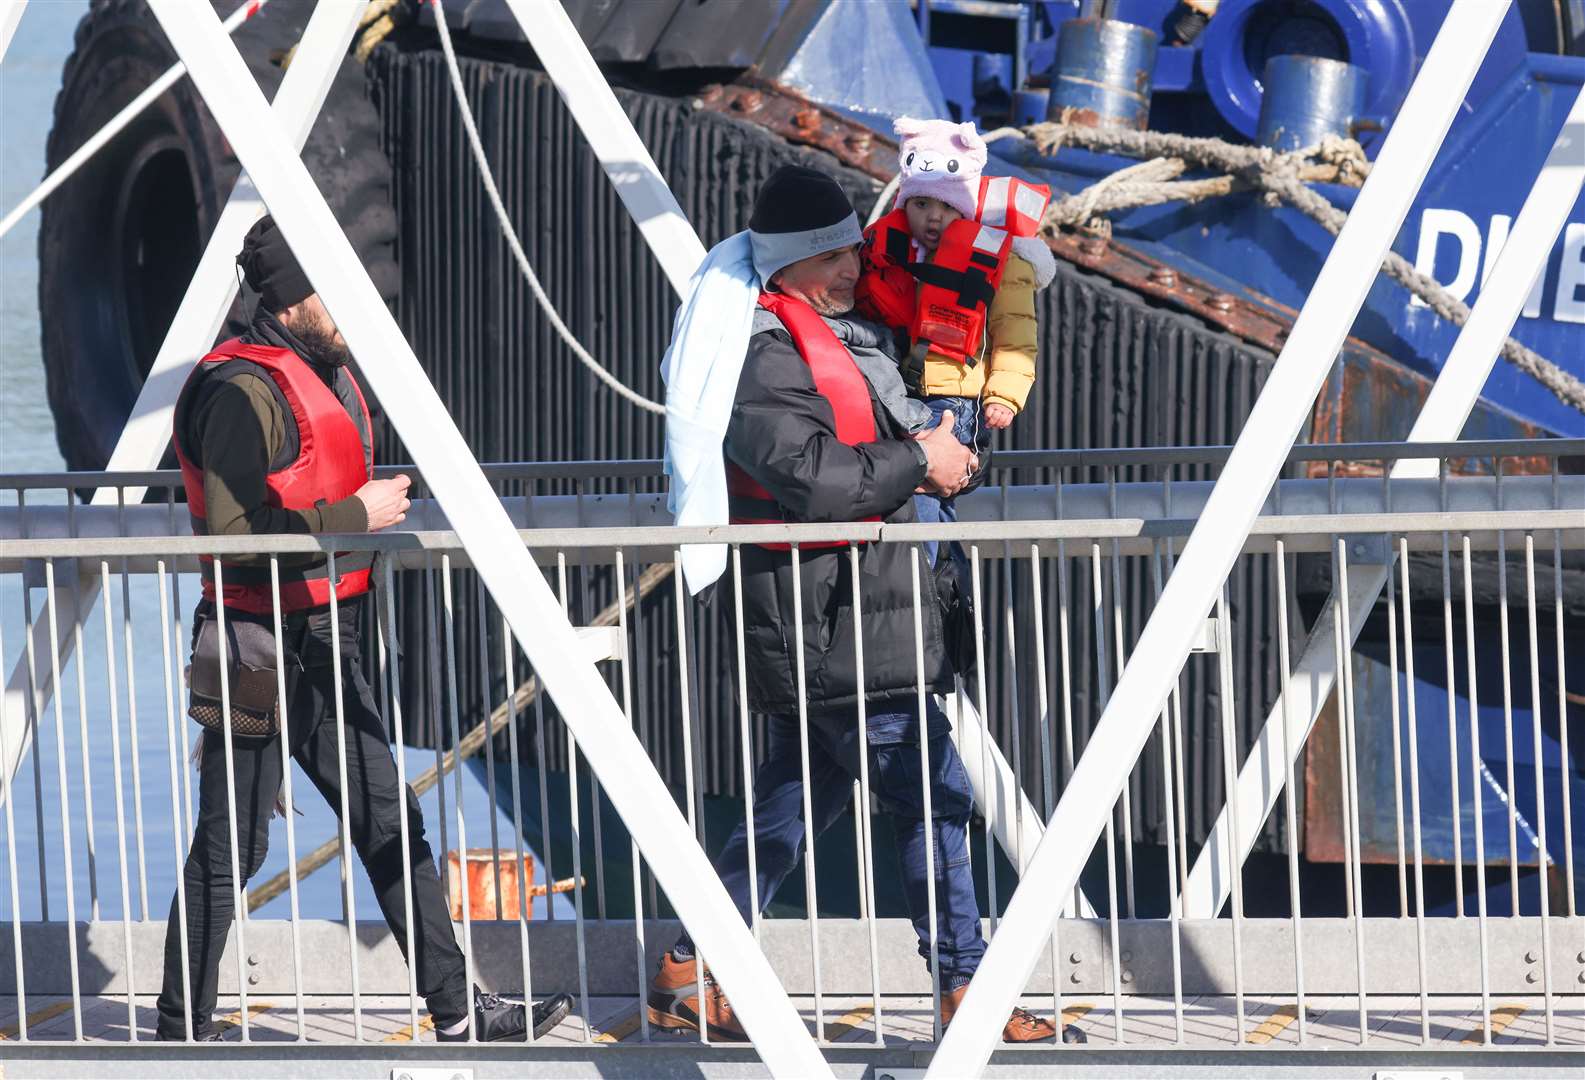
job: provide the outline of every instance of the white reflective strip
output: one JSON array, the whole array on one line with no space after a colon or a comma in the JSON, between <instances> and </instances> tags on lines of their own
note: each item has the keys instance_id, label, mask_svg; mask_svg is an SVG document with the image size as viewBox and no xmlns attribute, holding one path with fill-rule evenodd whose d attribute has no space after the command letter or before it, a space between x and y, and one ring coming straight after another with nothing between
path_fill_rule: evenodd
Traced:
<instances>
[{"instance_id":1,"label":"white reflective strip","mask_svg":"<svg viewBox=\"0 0 1585 1080\"><path fill-rule=\"evenodd\" d=\"M994 255L999 254L1007 238L1007 234L1004 230L993 228L989 226L982 226L978 231L973 241L973 248Z\"/></svg>"},{"instance_id":2,"label":"white reflective strip","mask_svg":"<svg viewBox=\"0 0 1585 1080\"><path fill-rule=\"evenodd\" d=\"M1007 177L997 177L989 180L987 184L980 215L980 220L984 225L1005 226L1007 217L1008 193L1012 181Z\"/></svg>"},{"instance_id":3,"label":"white reflective strip","mask_svg":"<svg viewBox=\"0 0 1585 1080\"><path fill-rule=\"evenodd\" d=\"M1049 200L1039 189L1031 185L1019 184L1014 191L1014 205L1016 213L1022 217L1027 218L1037 225Z\"/></svg>"}]
</instances>

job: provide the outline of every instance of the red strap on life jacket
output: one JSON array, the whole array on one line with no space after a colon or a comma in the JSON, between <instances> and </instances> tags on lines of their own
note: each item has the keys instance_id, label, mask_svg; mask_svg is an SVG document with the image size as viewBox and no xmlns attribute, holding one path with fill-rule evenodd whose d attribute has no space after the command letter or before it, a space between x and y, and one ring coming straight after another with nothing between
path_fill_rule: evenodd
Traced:
<instances>
[{"instance_id":1,"label":"red strap on life jacket","mask_svg":"<svg viewBox=\"0 0 1585 1080\"><path fill-rule=\"evenodd\" d=\"M236 359L244 359L263 369L280 390L297 426L299 453L286 467L266 475L266 501L270 506L301 510L349 497L371 478L365 432L372 432L366 402L354 382L362 424L355 422L340 400L313 369L290 349L248 344L234 338L218 346L198 362L181 394L184 399L215 366ZM331 595L326 565L283 573L280 592L283 613L327 604ZM184 443L190 434L179 421L172 436L195 531L207 531L202 469L196 465ZM269 583L223 580L226 606L263 615L273 610ZM348 555L339 569L335 595L343 601L370 589L369 560L359 555ZM204 595L213 601L213 574L204 575ZM180 422L188 413L179 399L177 417ZM240 566L233 571L239 579L250 576Z\"/></svg>"},{"instance_id":2,"label":"red strap on life jacket","mask_svg":"<svg viewBox=\"0 0 1585 1080\"><path fill-rule=\"evenodd\" d=\"M1013 240L1011 233L967 219L960 219L946 226L931 262L913 265L913 273L920 283L917 305L909 327L912 340L929 340L932 351L963 364L977 363L984 335L989 308L1001 281Z\"/></svg>"},{"instance_id":3,"label":"red strap on life jacket","mask_svg":"<svg viewBox=\"0 0 1585 1080\"><path fill-rule=\"evenodd\" d=\"M831 404L838 440L849 446L878 441L868 383L850 353L820 316L804 302L782 294L762 293L757 303L777 316L789 333L799 354L808 366L817 391ZM738 466L728 460L726 468L729 496L739 502L730 519L733 524L784 524L789 519L781 515L772 494ZM845 540L801 543L802 548L827 548L847 546ZM773 550L790 550L789 543L766 543L758 546ZM856 520L881 521L881 516L875 515ZM752 509L743 507L742 502L761 505Z\"/></svg>"}]
</instances>

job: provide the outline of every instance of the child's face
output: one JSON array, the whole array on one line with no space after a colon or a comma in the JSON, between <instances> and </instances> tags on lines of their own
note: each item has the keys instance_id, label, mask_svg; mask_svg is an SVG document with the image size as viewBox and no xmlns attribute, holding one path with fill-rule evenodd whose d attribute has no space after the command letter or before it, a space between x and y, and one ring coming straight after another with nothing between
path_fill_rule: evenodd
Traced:
<instances>
[{"instance_id":1,"label":"child's face","mask_svg":"<svg viewBox=\"0 0 1585 1080\"><path fill-rule=\"evenodd\" d=\"M933 253L946 227L963 216L958 210L937 199L924 196L914 196L906 200L904 207L912 237L928 253Z\"/></svg>"}]
</instances>

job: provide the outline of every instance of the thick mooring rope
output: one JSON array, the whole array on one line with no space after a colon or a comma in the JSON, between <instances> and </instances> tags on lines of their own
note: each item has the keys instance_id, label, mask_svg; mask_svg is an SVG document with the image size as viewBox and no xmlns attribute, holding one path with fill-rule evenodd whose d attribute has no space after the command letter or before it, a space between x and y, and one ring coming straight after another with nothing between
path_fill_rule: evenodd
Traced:
<instances>
[{"instance_id":1,"label":"thick mooring rope","mask_svg":"<svg viewBox=\"0 0 1585 1080\"><path fill-rule=\"evenodd\" d=\"M1053 202L1045 216L1044 229L1053 235L1065 227L1109 236L1111 225L1102 214L1177 201L1190 203L1243 191L1259 191L1268 205L1289 204L1336 236L1347 219L1347 213L1307 185L1319 181L1359 186L1371 167L1357 141L1329 136L1318 145L1290 152L1175 134L1046 122L1023 128L1000 128L985 134L986 142L1005 137L1029 138L1045 156L1069 145L1100 153L1122 154L1146 159L1096 182L1078 193ZM1540 383L1562 403L1585 413L1585 382L1509 336L1500 350L1503 358ZM1381 270L1426 303L1437 315L1462 328L1472 310L1398 253L1389 251ZM1190 168L1207 170L1219 175L1186 181L1177 179Z\"/></svg>"}]
</instances>

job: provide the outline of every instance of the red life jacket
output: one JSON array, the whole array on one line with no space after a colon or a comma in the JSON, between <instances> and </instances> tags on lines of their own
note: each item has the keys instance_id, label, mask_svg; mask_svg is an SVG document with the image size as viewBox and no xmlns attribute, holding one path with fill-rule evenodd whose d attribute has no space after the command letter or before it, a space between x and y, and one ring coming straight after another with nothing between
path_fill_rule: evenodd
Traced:
<instances>
[{"instance_id":1,"label":"red life jacket","mask_svg":"<svg viewBox=\"0 0 1585 1080\"><path fill-rule=\"evenodd\" d=\"M1049 186L1030 184L1012 177L996 177L982 177L977 205L976 219L982 224L1006 230L1017 238L1037 235L1043 215L1051 197Z\"/></svg>"},{"instance_id":2,"label":"red life jacket","mask_svg":"<svg viewBox=\"0 0 1585 1080\"><path fill-rule=\"evenodd\" d=\"M804 302L782 294L761 293L757 303L777 316L789 332L798 352L809 367L816 389L831 404L838 440L849 446L878 441L868 383L850 353L820 316ZM727 460L726 473L732 524L780 524L793 521L776 501L773 495L737 465ZM800 542L800 548L822 548L845 547L847 541ZM790 550L789 543L766 543L759 546L773 550ZM857 520L881 521L878 515Z\"/></svg>"},{"instance_id":3,"label":"red life jacket","mask_svg":"<svg viewBox=\"0 0 1585 1080\"><path fill-rule=\"evenodd\" d=\"M930 262L910 262L912 239L904 210L898 208L866 229L862 255L863 269L856 295L861 313L894 328L906 327L912 342L929 341L931 350L957 362L971 365L978 362L990 304L1001 281L1013 239L1012 233L961 217L945 228Z\"/></svg>"},{"instance_id":4,"label":"red life jacket","mask_svg":"<svg viewBox=\"0 0 1585 1080\"><path fill-rule=\"evenodd\" d=\"M293 510L307 510L322 502L334 502L354 494L370 477L370 418L360 389L348 373L359 415L356 421L338 395L291 349L247 344L232 338L201 359L184 386L175 409L173 437L195 535L208 535L202 466L195 453L198 445L190 428L191 412L201 384L240 369L265 377L295 425L296 453L271 463L266 479L268 505ZM329 604L328 562L318 561L307 566L280 567L280 595L283 614ZM270 569L232 564L223 569L224 602L228 607L264 616L272 612ZM357 552L337 556L336 598L343 601L369 591L373 553ZM213 571L203 575L204 598L214 601Z\"/></svg>"}]
</instances>

